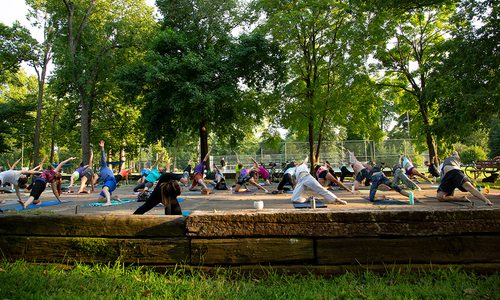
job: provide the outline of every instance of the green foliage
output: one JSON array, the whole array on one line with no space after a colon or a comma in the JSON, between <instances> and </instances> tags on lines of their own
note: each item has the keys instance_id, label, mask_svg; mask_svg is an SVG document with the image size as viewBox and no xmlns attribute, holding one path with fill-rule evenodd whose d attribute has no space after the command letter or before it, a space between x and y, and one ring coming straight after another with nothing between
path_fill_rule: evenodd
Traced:
<instances>
[{"instance_id":1,"label":"green foliage","mask_svg":"<svg viewBox=\"0 0 500 300\"><path fill-rule=\"evenodd\" d=\"M484 150L484 149L478 146L469 146L460 152L460 156L462 163L467 164L471 164L479 160L486 160L487 158L487 154Z\"/></svg>"},{"instance_id":2,"label":"green foliage","mask_svg":"<svg viewBox=\"0 0 500 300\"><path fill-rule=\"evenodd\" d=\"M15 148L21 149L23 136L27 142L31 140L33 134L32 129L34 125L34 117L33 113L35 109L37 88L36 79L32 76L27 76L22 70L17 73L5 73L5 83L0 86L0 121L0 153L8 152Z\"/></svg>"},{"instance_id":3,"label":"green foliage","mask_svg":"<svg viewBox=\"0 0 500 300\"><path fill-rule=\"evenodd\" d=\"M7 72L14 74L19 70L21 62L31 61L35 56L34 50L37 49L38 42L30 35L29 30L19 24L19 22L16 22L10 27L0 22L0 83L3 83Z\"/></svg>"},{"instance_id":4,"label":"green foliage","mask_svg":"<svg viewBox=\"0 0 500 300\"><path fill-rule=\"evenodd\" d=\"M500 292L500 278L498 274L480 275L455 268L428 271L420 270L410 272L409 268L389 268L385 274L376 274L368 271L360 273L350 273L329 277L309 275L283 275L272 269L264 269L255 274L241 273L238 268L217 269L211 274L180 267L168 270L162 274L140 267L126 267L119 263L104 265L77 264L73 267L66 267L46 265L33 265L20 261L9 263L4 261L0 265L1 269L0 276L1 283L0 296L5 299L49 298L54 299L85 299L92 298L105 299L118 297L129 299L142 298L169 299L356 299L364 298L379 299L494 299ZM37 277L36 281L19 279Z\"/></svg>"},{"instance_id":5,"label":"green foliage","mask_svg":"<svg viewBox=\"0 0 500 300\"><path fill-rule=\"evenodd\" d=\"M233 1L200 1L194 7L191 1L157 1L163 16L163 27L156 35L152 43L151 50L148 54L144 81L137 84L145 87L144 94L143 122L146 126L146 136L150 142L161 139L168 145L174 145L180 137L184 138L183 132L188 132L188 139L198 135L205 139L212 134L216 135L220 141L227 140L228 145L233 145L243 139L246 132L250 131L255 124L263 118L263 111L261 106L263 93L268 93L282 78L280 66L281 62L279 48L259 33L241 35L236 41L230 34L230 30L234 28L234 18L238 17ZM201 135L202 128L208 133ZM202 148L207 141L202 139ZM170 6L175 5L175 9Z\"/></svg>"},{"instance_id":6,"label":"green foliage","mask_svg":"<svg viewBox=\"0 0 500 300\"><path fill-rule=\"evenodd\" d=\"M489 155L491 159L497 156L500 156L500 122L498 119L494 121L493 120L489 137L489 142L488 142L490 150L490 151Z\"/></svg>"},{"instance_id":7,"label":"green foliage","mask_svg":"<svg viewBox=\"0 0 500 300\"><path fill-rule=\"evenodd\" d=\"M444 139L466 142L467 136L479 129L489 129L492 120L497 118L500 111L500 91L499 87L500 75L498 68L500 61L498 42L500 35L498 28L499 9L495 7L494 1L483 1L465 0L459 2L456 15L450 21L454 27L452 32L453 38L449 39L442 49L449 54L435 71L435 76L439 79L430 86L433 96L438 99L438 106L441 116L436 126L436 132ZM462 130L456 130L458 123Z\"/></svg>"}]
</instances>

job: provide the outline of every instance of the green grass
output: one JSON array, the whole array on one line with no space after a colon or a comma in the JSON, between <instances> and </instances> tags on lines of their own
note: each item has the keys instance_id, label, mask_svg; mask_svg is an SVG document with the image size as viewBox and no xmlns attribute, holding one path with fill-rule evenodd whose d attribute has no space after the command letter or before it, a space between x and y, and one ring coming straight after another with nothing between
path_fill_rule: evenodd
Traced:
<instances>
[{"instance_id":1,"label":"green grass","mask_svg":"<svg viewBox=\"0 0 500 300\"><path fill-rule=\"evenodd\" d=\"M200 271L189 272L181 267L162 274L137 267L125 267L121 264L111 265L77 265L69 269L65 269L50 265L35 265L20 261L12 263L4 262L0 263L0 299L137 299L147 297L158 299L385 299L498 299L500 292L500 274L483 276L453 268L442 270L405 273L394 271L379 275L370 272L362 273L348 273L333 277L327 277L292 275L281 275L276 272L271 271L264 275L256 276L239 274L235 269L219 269L213 274L209 275Z\"/></svg>"}]
</instances>

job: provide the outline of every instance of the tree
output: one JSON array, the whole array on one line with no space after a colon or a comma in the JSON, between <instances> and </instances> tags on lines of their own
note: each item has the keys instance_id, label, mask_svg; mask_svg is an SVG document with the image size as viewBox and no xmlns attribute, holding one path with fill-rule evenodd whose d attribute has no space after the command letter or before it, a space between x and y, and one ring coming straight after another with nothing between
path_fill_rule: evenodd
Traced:
<instances>
[{"instance_id":1,"label":"tree","mask_svg":"<svg viewBox=\"0 0 500 300\"><path fill-rule=\"evenodd\" d=\"M280 67L281 59L277 46L268 42L262 34L243 34L236 41L230 34L237 24L238 13L235 1L199 1L158 1L157 4L163 16L162 29L153 41L152 48L147 60L145 84L145 95L146 105L143 111L143 115L147 128L147 138L152 141L163 138L165 143L171 143L185 131L198 135L200 140L200 158L204 157L208 150L208 138L212 132L222 137L231 136L237 140L242 138L263 115L260 103L262 93L270 89L269 83L278 82L281 78Z\"/></svg>"},{"instance_id":2,"label":"tree","mask_svg":"<svg viewBox=\"0 0 500 300\"><path fill-rule=\"evenodd\" d=\"M56 25L55 32L57 37L54 48L55 54L56 76L68 81L67 92L74 95L78 101L81 142L83 161L88 162L90 153L91 125L96 102L103 98L111 88L114 71L128 62L133 52L132 48L140 48L151 29L153 25L152 9L142 0L99 1L93 0L63 0L59 2L52 2L51 13Z\"/></svg>"},{"instance_id":3,"label":"tree","mask_svg":"<svg viewBox=\"0 0 500 300\"><path fill-rule=\"evenodd\" d=\"M439 118L436 124L436 130L441 138L453 142L461 142L470 145L470 135L485 134L480 131L489 130L493 121L498 120L500 109L500 102L499 89L500 75L499 68L500 64L499 45L500 34L498 29L499 9L494 1L463 0L459 2L456 15L451 19L452 28L451 37L443 47L448 54L433 75L436 79L430 88L433 97L437 99ZM456 130L459 123L461 130Z\"/></svg>"},{"instance_id":4,"label":"tree","mask_svg":"<svg viewBox=\"0 0 500 300\"><path fill-rule=\"evenodd\" d=\"M36 97L36 79L27 75L21 70L17 73L8 73L4 75L4 83L0 87L0 153L8 152L15 148L20 149L25 136L28 140L31 138L31 130L33 123L33 119L32 114Z\"/></svg>"},{"instance_id":5,"label":"tree","mask_svg":"<svg viewBox=\"0 0 500 300\"><path fill-rule=\"evenodd\" d=\"M0 22L0 83L4 83L5 77L9 73L15 74L19 69L21 63L32 60L34 57L33 49L36 47L37 43L35 39L31 37L30 32L24 27L19 24L19 22L15 22L11 27L7 26Z\"/></svg>"},{"instance_id":6,"label":"tree","mask_svg":"<svg viewBox=\"0 0 500 300\"><path fill-rule=\"evenodd\" d=\"M437 6L417 8L406 11L388 20L384 29L388 34L385 42L378 44L375 58L380 61L379 70L385 71L384 80L379 83L403 91L407 96L402 98L408 109L417 111L425 137L430 159L437 155L437 148L432 126L437 114L436 105L436 98L431 96L429 90L429 82L434 79L431 74L442 60L445 54L441 47L445 41L445 35L449 33L449 27L448 20L455 6Z\"/></svg>"},{"instance_id":7,"label":"tree","mask_svg":"<svg viewBox=\"0 0 500 300\"><path fill-rule=\"evenodd\" d=\"M40 138L42 114L44 96L48 67L52 59L52 49L54 37L53 26L49 17L46 0L30 0L26 2L31 8L29 15L34 25L43 28L44 39L41 45L37 45L35 54L30 63L34 68L37 75L38 83L37 109L35 127L35 131L33 145L33 164L38 166L40 159Z\"/></svg>"},{"instance_id":8,"label":"tree","mask_svg":"<svg viewBox=\"0 0 500 300\"><path fill-rule=\"evenodd\" d=\"M340 125L349 126L355 131L363 131L367 128L378 129L379 117L374 118L376 110L370 108L381 100L370 89L371 81L366 72L361 67L366 62L367 56L360 50L366 45L359 29L362 24L362 14L355 15L348 1L318 0L289 1L284 2L262 0L257 2L255 8L265 20L260 29L269 33L275 41L279 43L287 57L289 81L281 108L282 113L281 124L299 134L305 133L309 146L309 153L312 169L319 157L323 140L329 136L334 136ZM376 126L362 126L368 123ZM379 135L376 131L369 134ZM356 124L353 120L359 120Z\"/></svg>"}]
</instances>

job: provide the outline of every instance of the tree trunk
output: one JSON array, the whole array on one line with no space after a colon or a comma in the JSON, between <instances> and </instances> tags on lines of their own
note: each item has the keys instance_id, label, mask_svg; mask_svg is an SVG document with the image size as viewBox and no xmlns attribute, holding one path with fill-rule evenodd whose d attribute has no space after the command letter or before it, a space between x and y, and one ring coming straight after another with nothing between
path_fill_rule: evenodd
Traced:
<instances>
[{"instance_id":1,"label":"tree trunk","mask_svg":"<svg viewBox=\"0 0 500 300\"><path fill-rule=\"evenodd\" d=\"M49 163L50 163L54 162L55 150L55 140L57 121L58 112L57 108L59 103L59 98L56 98L56 106L55 104L56 109L54 111L52 123L51 143L51 151Z\"/></svg>"},{"instance_id":2,"label":"tree trunk","mask_svg":"<svg viewBox=\"0 0 500 300\"><path fill-rule=\"evenodd\" d=\"M41 120L42 110L45 79L46 66L44 66L40 77L38 81L38 85L37 108L36 119L35 132L33 146L33 165L36 166L39 164L40 158L40 142Z\"/></svg>"},{"instance_id":3,"label":"tree trunk","mask_svg":"<svg viewBox=\"0 0 500 300\"><path fill-rule=\"evenodd\" d=\"M81 112L81 138L82 156L82 160L85 165L89 163L90 155L90 106L89 101L86 101L84 95L80 94ZM84 92L79 92L82 93Z\"/></svg>"},{"instance_id":4,"label":"tree trunk","mask_svg":"<svg viewBox=\"0 0 500 300\"><path fill-rule=\"evenodd\" d=\"M202 120L200 123L200 129L199 127L200 133L200 161L202 161L205 156L208 152L208 124L206 120ZM207 160L207 170L210 165L210 164L209 160Z\"/></svg>"},{"instance_id":5,"label":"tree trunk","mask_svg":"<svg viewBox=\"0 0 500 300\"><path fill-rule=\"evenodd\" d=\"M308 128L309 148L309 155L310 159L309 160L311 164L311 173L312 173L315 163L314 140L314 126L312 118L311 117L308 123Z\"/></svg>"}]
</instances>

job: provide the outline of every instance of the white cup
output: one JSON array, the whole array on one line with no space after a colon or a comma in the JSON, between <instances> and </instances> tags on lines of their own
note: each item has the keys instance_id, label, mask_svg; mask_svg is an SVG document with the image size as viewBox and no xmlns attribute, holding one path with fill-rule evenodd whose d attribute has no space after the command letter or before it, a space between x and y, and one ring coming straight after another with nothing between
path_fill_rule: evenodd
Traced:
<instances>
[{"instance_id":1,"label":"white cup","mask_svg":"<svg viewBox=\"0 0 500 300\"><path fill-rule=\"evenodd\" d=\"M264 204L263 201L254 201L254 208L258 210L262 210L264 208Z\"/></svg>"}]
</instances>

